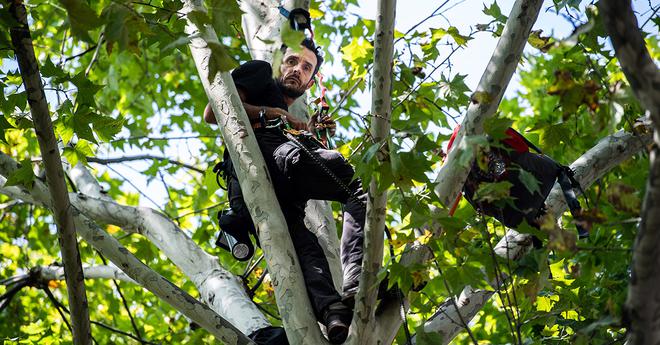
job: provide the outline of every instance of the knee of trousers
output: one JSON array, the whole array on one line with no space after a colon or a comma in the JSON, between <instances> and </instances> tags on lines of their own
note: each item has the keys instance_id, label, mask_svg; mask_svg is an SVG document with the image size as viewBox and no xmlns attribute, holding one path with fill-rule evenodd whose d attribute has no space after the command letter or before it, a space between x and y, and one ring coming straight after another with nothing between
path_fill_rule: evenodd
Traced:
<instances>
[{"instance_id":1,"label":"knee of trousers","mask_svg":"<svg viewBox=\"0 0 660 345\"><path fill-rule=\"evenodd\" d=\"M277 168L280 172L286 176L290 176L292 171L300 160L300 148L292 142L286 142L277 147L277 148L273 153L273 157Z\"/></svg>"}]
</instances>

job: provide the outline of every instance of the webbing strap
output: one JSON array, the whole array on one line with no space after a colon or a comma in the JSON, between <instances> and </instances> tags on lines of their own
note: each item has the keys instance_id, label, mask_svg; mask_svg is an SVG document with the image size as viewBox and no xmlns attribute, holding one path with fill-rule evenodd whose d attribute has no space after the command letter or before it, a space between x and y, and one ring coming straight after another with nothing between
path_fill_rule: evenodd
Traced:
<instances>
[{"instance_id":1,"label":"webbing strap","mask_svg":"<svg viewBox=\"0 0 660 345\"><path fill-rule=\"evenodd\" d=\"M581 206L575 193L573 184L576 183L580 190L582 189L577 182L572 176L573 172L568 166L561 166L560 171L559 169L557 180L560 186L569 209L575 221L575 223L578 233L578 237L581 239L588 237L589 233L579 222L581 211Z\"/></svg>"}]
</instances>

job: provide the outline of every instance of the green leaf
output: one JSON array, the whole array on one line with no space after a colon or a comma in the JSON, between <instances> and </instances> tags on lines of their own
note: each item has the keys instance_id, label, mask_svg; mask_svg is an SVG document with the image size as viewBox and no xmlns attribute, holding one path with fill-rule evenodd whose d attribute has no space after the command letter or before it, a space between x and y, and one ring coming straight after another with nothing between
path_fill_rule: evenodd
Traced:
<instances>
[{"instance_id":1,"label":"green leaf","mask_svg":"<svg viewBox=\"0 0 660 345\"><path fill-rule=\"evenodd\" d=\"M208 42L208 45L211 50L211 54L209 62L209 72L208 79L211 83L215 78L218 72L225 72L233 69L238 66L237 61L231 56L229 54L226 48L222 44L214 42Z\"/></svg>"},{"instance_id":2,"label":"green leaf","mask_svg":"<svg viewBox=\"0 0 660 345\"><path fill-rule=\"evenodd\" d=\"M14 128L5 118L5 114L0 114L0 141L5 142L3 143L8 144L5 137L5 130L8 129Z\"/></svg>"},{"instance_id":3,"label":"green leaf","mask_svg":"<svg viewBox=\"0 0 660 345\"><path fill-rule=\"evenodd\" d=\"M31 188L33 184L36 177L34 174L32 167L32 163L30 159L25 159L20 162L20 167L15 171L9 175L6 181L5 186L23 186L27 188Z\"/></svg>"},{"instance_id":4,"label":"green leaf","mask_svg":"<svg viewBox=\"0 0 660 345\"><path fill-rule=\"evenodd\" d=\"M107 46L108 54L112 52L115 43L118 44L120 51L129 50L137 54L139 51L138 45L139 33L149 31L144 19L138 16L126 6L116 3L112 3L102 11L102 16L105 23L104 36L107 41Z\"/></svg>"},{"instance_id":5,"label":"green leaf","mask_svg":"<svg viewBox=\"0 0 660 345\"><path fill-rule=\"evenodd\" d=\"M33 335L42 334L48 328L40 321L30 323L30 324L23 326L20 327L21 332L22 332L29 335Z\"/></svg>"},{"instance_id":6,"label":"green leaf","mask_svg":"<svg viewBox=\"0 0 660 345\"><path fill-rule=\"evenodd\" d=\"M484 3L484 6L483 13L494 18L495 21L502 23L506 23L507 19L508 19L507 16L503 15L499 6L495 0L488 8Z\"/></svg>"},{"instance_id":7,"label":"green leaf","mask_svg":"<svg viewBox=\"0 0 660 345\"><path fill-rule=\"evenodd\" d=\"M484 123L484 130L492 139L497 140L501 140L507 138L506 131L513 124L513 120L504 118L496 117L487 119Z\"/></svg>"},{"instance_id":8,"label":"green leaf","mask_svg":"<svg viewBox=\"0 0 660 345\"><path fill-rule=\"evenodd\" d=\"M123 117L119 117L115 119L111 117L98 115L92 121L93 130L98 136L101 141L107 142L112 140L122 129L125 121Z\"/></svg>"},{"instance_id":9,"label":"green leaf","mask_svg":"<svg viewBox=\"0 0 660 345\"><path fill-rule=\"evenodd\" d=\"M287 22L282 25L281 34L282 42L289 48L296 52L300 52L302 50L301 43L305 37L304 33L302 31L298 31L291 28L288 22Z\"/></svg>"},{"instance_id":10,"label":"green leaf","mask_svg":"<svg viewBox=\"0 0 660 345\"><path fill-rule=\"evenodd\" d=\"M88 142L84 140L79 140L74 147L66 147L63 151L63 155L72 166L75 166L78 162L82 162L83 164L87 164L87 156L94 156L94 150Z\"/></svg>"},{"instance_id":11,"label":"green leaf","mask_svg":"<svg viewBox=\"0 0 660 345\"><path fill-rule=\"evenodd\" d=\"M42 76L48 78L52 77L56 78L66 78L68 75L60 66L55 66L49 57L47 57L44 62L42 66L40 66L40 71Z\"/></svg>"},{"instance_id":12,"label":"green leaf","mask_svg":"<svg viewBox=\"0 0 660 345\"><path fill-rule=\"evenodd\" d=\"M353 39L349 44L341 48L343 54L342 59L352 63L361 59L367 58L371 56L373 50L373 46L367 40L363 39Z\"/></svg>"},{"instance_id":13,"label":"green leaf","mask_svg":"<svg viewBox=\"0 0 660 345\"><path fill-rule=\"evenodd\" d=\"M484 182L480 184L475 194L475 198L474 199L478 201L491 202L504 199L509 197L510 193L510 188L514 185L508 181L502 181L498 182L490 183Z\"/></svg>"},{"instance_id":14,"label":"green leaf","mask_svg":"<svg viewBox=\"0 0 660 345\"><path fill-rule=\"evenodd\" d=\"M58 0L67 11L70 24L73 35L85 41L91 42L92 40L87 32L99 26L101 23L95 11L89 7L89 6L84 0Z\"/></svg>"},{"instance_id":15,"label":"green leaf","mask_svg":"<svg viewBox=\"0 0 660 345\"><path fill-rule=\"evenodd\" d=\"M219 36L231 35L235 33L237 27L240 31L241 23L241 17L243 13L239 6L238 2L234 0L210 0L207 7L210 13L213 26Z\"/></svg>"},{"instance_id":16,"label":"green leaf","mask_svg":"<svg viewBox=\"0 0 660 345\"><path fill-rule=\"evenodd\" d=\"M533 174L523 169L518 170L519 174L519 178L520 180L528 191L533 194L536 193L540 193L540 186L539 188L540 183L539 182Z\"/></svg>"},{"instance_id":17,"label":"green leaf","mask_svg":"<svg viewBox=\"0 0 660 345\"><path fill-rule=\"evenodd\" d=\"M18 92L10 95L7 98L8 108L10 108L9 114L14 112L14 108L16 107L22 111L25 111L27 106L27 99L26 94L23 90L22 92Z\"/></svg>"},{"instance_id":18,"label":"green leaf","mask_svg":"<svg viewBox=\"0 0 660 345\"><path fill-rule=\"evenodd\" d=\"M178 38L167 45L161 49L161 52L164 53L175 48L188 44L191 40L191 36L186 35Z\"/></svg>"},{"instance_id":19,"label":"green leaf","mask_svg":"<svg viewBox=\"0 0 660 345\"><path fill-rule=\"evenodd\" d=\"M555 42L552 37L546 36L547 37L542 36L543 30L532 30L529 37L528 42L531 46L540 50L543 52L547 52L554 44Z\"/></svg>"},{"instance_id":20,"label":"green leaf","mask_svg":"<svg viewBox=\"0 0 660 345\"><path fill-rule=\"evenodd\" d=\"M435 29L436 28L432 28L430 29L431 33L431 39L432 43L431 44L437 43L440 40L447 34L447 30L443 28L439 28Z\"/></svg>"},{"instance_id":21,"label":"green leaf","mask_svg":"<svg viewBox=\"0 0 660 345\"><path fill-rule=\"evenodd\" d=\"M447 31L447 32L454 40L459 46L463 46L466 45L467 41L471 40L472 38L473 37L465 36L460 34L458 29L454 26L450 26Z\"/></svg>"},{"instance_id":22,"label":"green leaf","mask_svg":"<svg viewBox=\"0 0 660 345\"><path fill-rule=\"evenodd\" d=\"M71 81L77 88L78 92L76 98L76 102L78 106L84 105L95 106L95 94L104 87L101 85L97 85L90 81L83 71L74 76Z\"/></svg>"}]
</instances>

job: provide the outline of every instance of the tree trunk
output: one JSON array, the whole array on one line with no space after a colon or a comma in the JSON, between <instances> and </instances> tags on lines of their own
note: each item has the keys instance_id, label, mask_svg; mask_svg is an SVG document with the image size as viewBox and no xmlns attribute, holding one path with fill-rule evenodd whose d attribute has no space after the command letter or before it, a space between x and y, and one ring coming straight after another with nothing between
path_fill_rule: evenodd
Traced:
<instances>
[{"instance_id":1,"label":"tree trunk","mask_svg":"<svg viewBox=\"0 0 660 345\"><path fill-rule=\"evenodd\" d=\"M242 27L252 59L267 61L273 65L273 57L282 45L280 31L282 25L288 25L287 19L278 11L279 4L274 1L245 0L240 2L241 8L245 13L242 17ZM327 258L335 286L340 291L342 280L342 270L339 255L339 240L337 234L335 221L332 216L332 209L328 201L309 200L305 210L305 225L317 236ZM305 121L309 119L306 93L297 99L289 109L290 113L296 117ZM297 0L288 0L283 3L284 8L290 10L296 8L309 9L309 1Z\"/></svg>"},{"instance_id":2,"label":"tree trunk","mask_svg":"<svg viewBox=\"0 0 660 345\"><path fill-rule=\"evenodd\" d=\"M629 1L615 0L602 0L598 3L602 16L604 25L610 36L617 57L628 82L643 107L649 111L654 125L654 140L650 155L650 170L641 213L641 221L634 247L631 280L624 313L624 321L630 329L627 340L631 344L660 344L660 292L657 288L660 284L660 252L657 245L660 240L660 156L660 83L660 71L648 52Z\"/></svg>"},{"instance_id":3,"label":"tree trunk","mask_svg":"<svg viewBox=\"0 0 660 345\"><path fill-rule=\"evenodd\" d=\"M351 328L349 344L370 344L368 336L373 333L376 320L374 315L379 282L377 277L382 265L383 255L383 229L385 229L385 218L387 203L387 192L379 190L377 179L372 179L367 195L366 216L366 222L364 232L364 253L359 287L355 300L355 310ZM377 155L380 164L389 164L389 139L391 110L392 67L394 26L396 7L396 0L378 0L377 16L374 40L374 64L372 80L371 124L370 133L374 143L380 145L381 148Z\"/></svg>"},{"instance_id":4,"label":"tree trunk","mask_svg":"<svg viewBox=\"0 0 660 345\"><path fill-rule=\"evenodd\" d=\"M244 193L244 198L258 233L272 280L279 310L290 344L322 344L328 342L322 335L318 326L307 295L303 278L295 250L292 244L284 217L280 209L267 169L232 79L228 72L220 72L215 76L209 76L209 63L213 45L220 44L212 28L208 26L199 27L190 20L185 31L193 37L189 45L197 69L215 115ZM186 0L184 7L185 14L195 11L205 11L200 1Z\"/></svg>"},{"instance_id":5,"label":"tree trunk","mask_svg":"<svg viewBox=\"0 0 660 345\"><path fill-rule=\"evenodd\" d=\"M71 311L71 322L74 344L91 344L91 332L88 307L80 256L77 243L76 230L68 197L68 193L58 146L55 136L36 58L29 29L26 9L21 0L12 0L9 11L20 26L11 27L10 32L12 42L25 88L46 174L53 206L52 210L58 231L58 241L60 246L66 279L68 299Z\"/></svg>"}]
</instances>

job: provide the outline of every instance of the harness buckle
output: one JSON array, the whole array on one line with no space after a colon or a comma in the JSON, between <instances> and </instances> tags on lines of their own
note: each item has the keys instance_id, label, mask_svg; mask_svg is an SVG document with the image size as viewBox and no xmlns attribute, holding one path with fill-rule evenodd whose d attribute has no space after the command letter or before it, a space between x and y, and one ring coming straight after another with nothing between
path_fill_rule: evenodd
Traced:
<instances>
[{"instance_id":1,"label":"harness buckle","mask_svg":"<svg viewBox=\"0 0 660 345\"><path fill-rule=\"evenodd\" d=\"M282 126L283 125L283 121L279 118L275 119L274 119L266 121L265 129L266 128L278 128Z\"/></svg>"}]
</instances>

